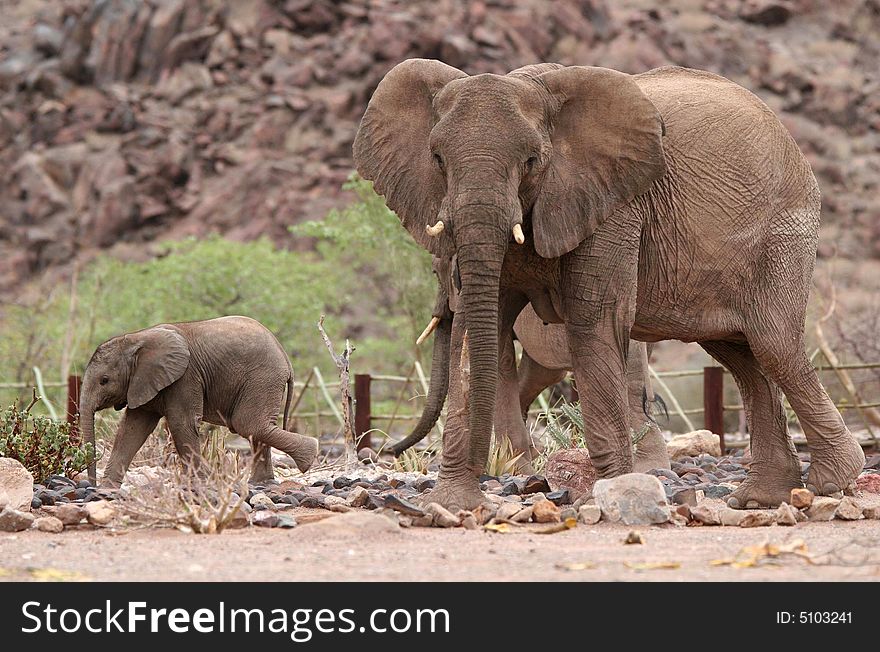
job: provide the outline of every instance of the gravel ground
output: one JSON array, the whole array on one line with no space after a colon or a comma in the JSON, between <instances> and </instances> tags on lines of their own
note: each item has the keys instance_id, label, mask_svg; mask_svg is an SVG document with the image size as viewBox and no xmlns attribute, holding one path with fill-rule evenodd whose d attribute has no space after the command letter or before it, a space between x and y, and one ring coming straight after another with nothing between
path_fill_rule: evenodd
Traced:
<instances>
[{"instance_id":1,"label":"gravel ground","mask_svg":"<svg viewBox=\"0 0 880 652\"><path fill-rule=\"evenodd\" d=\"M303 523L312 514L338 520L346 515L329 515L325 510L295 509L300 525L292 530L251 528L226 532L220 535L192 535L170 530L135 530L118 534L110 530L72 529L56 535L31 530L16 534L0 533L0 580L85 579L108 581L202 580L207 581L405 580L416 581L481 580L524 581L665 581L880 580L880 521L804 523L788 528L687 527L661 526L634 528L615 524L579 525L572 530L550 535L522 533L498 534L479 530L387 527L385 517L370 513L361 525L343 525L343 521ZM765 543L783 544L802 538L814 563L792 555L753 567L712 566L713 560L735 557L743 547ZM624 563L671 562L680 564L679 568L646 570L629 569ZM626 545L622 542L633 528L642 533L645 544ZM565 565L587 563L594 568L567 571Z\"/></svg>"}]
</instances>

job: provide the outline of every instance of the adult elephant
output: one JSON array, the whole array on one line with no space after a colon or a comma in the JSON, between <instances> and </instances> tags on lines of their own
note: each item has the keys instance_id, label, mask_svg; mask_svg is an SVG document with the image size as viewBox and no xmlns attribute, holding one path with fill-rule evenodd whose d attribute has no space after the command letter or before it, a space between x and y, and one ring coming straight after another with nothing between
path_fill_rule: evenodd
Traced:
<instances>
[{"instance_id":1,"label":"adult elephant","mask_svg":"<svg viewBox=\"0 0 880 652\"><path fill-rule=\"evenodd\" d=\"M820 196L816 180L796 143L767 106L744 88L709 72L667 67L636 75L595 67L530 66L505 75L470 75L437 61L413 59L395 66L379 84L362 119L353 148L358 173L371 180L418 243L440 258L457 256L462 286L462 307L453 320L452 343L458 329L467 332L468 385L454 394L455 377L450 379L450 407L439 479L430 499L452 507L473 508L483 500L477 480L488 456L499 369L499 333L507 333L528 301L544 321L565 323L592 461L601 478L630 472L633 464L627 421L625 367L630 337L643 341L674 339L699 343L734 374L745 402L754 459L747 478L728 499L732 507L771 506L788 499L791 488L802 486L799 462L788 432L780 393L785 392L806 434L812 457L807 483L815 493L831 494L852 484L865 457L820 382L804 348L804 322L818 237Z\"/></svg>"},{"instance_id":2,"label":"adult elephant","mask_svg":"<svg viewBox=\"0 0 880 652\"><path fill-rule=\"evenodd\" d=\"M564 379L572 367L569 348L564 327L560 324L544 323L529 303L522 311L514 324L513 333L522 346L522 355L518 366L513 352L501 356L494 422L495 437L507 437L515 452L522 454L519 465L522 472L532 472L531 461L536 451L526 424L526 413L541 392ZM438 279L438 293L431 322L419 338L419 344L436 328L429 390L420 419L407 437L390 447L391 452L397 456L426 437L438 420L447 396L450 356L451 321L458 302L457 271L452 263L434 259L433 270ZM666 444L650 411L654 402L646 399L653 394L647 366L651 345L637 342L629 350L627 365L628 413L630 430L640 435L634 450L634 471L641 472L656 468L670 468ZM501 339L512 347L513 342L502 335Z\"/></svg>"}]
</instances>

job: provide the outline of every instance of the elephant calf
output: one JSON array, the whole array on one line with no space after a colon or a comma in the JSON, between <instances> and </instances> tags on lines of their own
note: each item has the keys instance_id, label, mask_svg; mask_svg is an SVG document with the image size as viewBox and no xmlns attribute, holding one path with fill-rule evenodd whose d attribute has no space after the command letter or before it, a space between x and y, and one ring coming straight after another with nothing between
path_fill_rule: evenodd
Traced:
<instances>
[{"instance_id":1,"label":"elephant calf","mask_svg":"<svg viewBox=\"0 0 880 652\"><path fill-rule=\"evenodd\" d=\"M274 446L292 457L301 471L307 471L317 455L318 441L286 430L293 385L293 373L287 356L275 336L260 323L247 317L228 316L209 320L159 325L110 339L97 348L85 371L80 405L81 425L85 440L94 444L94 413L111 406L125 410L104 475L104 485L119 486L129 465L161 417L165 417L178 453L187 460L199 452L199 421L225 426L250 440L255 453L252 481L265 481L273 477L270 447ZM285 385L287 392L282 428L276 424ZM95 468L89 468L90 480L95 481Z\"/></svg>"}]
</instances>

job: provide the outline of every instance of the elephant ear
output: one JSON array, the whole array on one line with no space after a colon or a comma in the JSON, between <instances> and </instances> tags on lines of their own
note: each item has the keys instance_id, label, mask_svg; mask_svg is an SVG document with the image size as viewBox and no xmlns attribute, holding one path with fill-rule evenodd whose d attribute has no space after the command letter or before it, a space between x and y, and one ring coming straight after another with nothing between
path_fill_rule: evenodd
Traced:
<instances>
[{"instance_id":1,"label":"elephant ear","mask_svg":"<svg viewBox=\"0 0 880 652\"><path fill-rule=\"evenodd\" d=\"M433 238L425 233L425 227L436 222L445 190L445 179L434 163L429 144L429 136L434 123L433 97L451 80L467 76L461 71L436 60L410 59L399 64L389 71L375 90L360 124L353 146L353 155L358 173L364 178L372 181L377 192L385 196L387 206L397 213L404 226L418 243L433 254L441 254L441 238Z\"/></svg>"},{"instance_id":2,"label":"elephant ear","mask_svg":"<svg viewBox=\"0 0 880 652\"><path fill-rule=\"evenodd\" d=\"M543 257L557 257L570 251L590 235L615 209L648 190L652 183L663 175L666 168L662 144L663 124L658 111L629 75L608 69L595 67L567 67L545 73L539 78L560 104L552 124L552 153L533 211L533 226L536 251Z\"/></svg>"},{"instance_id":3,"label":"elephant ear","mask_svg":"<svg viewBox=\"0 0 880 652\"><path fill-rule=\"evenodd\" d=\"M180 333L165 326L157 326L129 336L135 343L135 361L127 395L128 408L137 408L151 401L159 392L179 379L188 367L190 355L189 347Z\"/></svg>"}]
</instances>

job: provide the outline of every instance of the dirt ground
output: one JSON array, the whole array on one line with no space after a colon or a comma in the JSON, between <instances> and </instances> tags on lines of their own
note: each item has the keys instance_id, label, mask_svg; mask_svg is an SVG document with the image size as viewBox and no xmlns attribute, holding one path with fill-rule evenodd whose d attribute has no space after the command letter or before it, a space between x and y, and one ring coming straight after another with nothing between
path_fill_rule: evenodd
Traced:
<instances>
[{"instance_id":1,"label":"dirt ground","mask_svg":"<svg viewBox=\"0 0 880 652\"><path fill-rule=\"evenodd\" d=\"M255 580L260 581L436 581L459 580L533 581L657 581L712 580L717 581L880 580L880 520L853 522L804 523L788 528L687 527L663 526L637 528L603 523L548 535L518 532L502 534L478 530L380 527L363 529L307 523L290 530L251 528L214 535L191 535L172 530L68 530L58 535L32 531L15 534L0 534L0 579L6 580L205 581ZM811 559L789 555L751 567L737 568L710 562L735 557L747 546L785 543L802 538ZM673 562L681 565L671 569L639 569L626 566L652 562ZM644 544L625 545L623 541L633 528L643 533ZM575 563L591 567L574 571L565 567ZM307 511L295 510L300 518Z\"/></svg>"}]
</instances>

